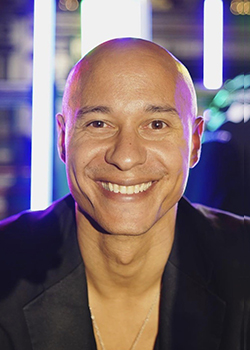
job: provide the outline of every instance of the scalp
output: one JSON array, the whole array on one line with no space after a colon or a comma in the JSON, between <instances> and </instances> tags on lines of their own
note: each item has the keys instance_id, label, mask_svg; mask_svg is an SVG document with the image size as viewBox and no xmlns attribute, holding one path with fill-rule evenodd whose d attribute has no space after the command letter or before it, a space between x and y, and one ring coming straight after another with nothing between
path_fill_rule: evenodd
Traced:
<instances>
[{"instance_id":1,"label":"scalp","mask_svg":"<svg viewBox=\"0 0 250 350\"><path fill-rule=\"evenodd\" d=\"M164 48L152 42L141 39L129 38L113 39L98 46L76 63L69 75L66 84L63 99L63 115L69 115L77 102L78 97L88 82L92 80L97 72L105 74L112 69L117 70L118 74L122 74L123 70L131 69L131 81L134 74L139 74L152 66L151 74L158 74L162 68L169 76L176 86L176 98L181 97L184 105L189 107L189 113L191 117L195 117L197 112L197 106L195 90L189 73L185 66L171 53Z\"/></svg>"}]
</instances>

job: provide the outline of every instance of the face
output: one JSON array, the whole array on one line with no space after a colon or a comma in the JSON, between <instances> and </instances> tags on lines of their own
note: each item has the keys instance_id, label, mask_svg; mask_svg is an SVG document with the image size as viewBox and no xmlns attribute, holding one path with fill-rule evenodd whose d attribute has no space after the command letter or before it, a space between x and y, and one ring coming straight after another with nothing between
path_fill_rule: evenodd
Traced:
<instances>
[{"instance_id":1,"label":"face","mask_svg":"<svg viewBox=\"0 0 250 350\"><path fill-rule=\"evenodd\" d=\"M196 120L190 118L183 98L185 91L176 92L176 84L181 91L181 80L177 69L170 69L152 54L134 50L128 58L121 52L98 59L98 65L94 62L91 67L86 63L87 69L91 71L81 83L73 87L74 95L69 101L66 115L58 115L59 135L59 149L62 157L65 162L70 190L77 203L78 211L84 216L88 215L103 229L111 234L128 235L142 234L164 224L175 216L177 203L183 193L187 179L189 168L196 161L199 144L199 134Z\"/></svg>"}]
</instances>

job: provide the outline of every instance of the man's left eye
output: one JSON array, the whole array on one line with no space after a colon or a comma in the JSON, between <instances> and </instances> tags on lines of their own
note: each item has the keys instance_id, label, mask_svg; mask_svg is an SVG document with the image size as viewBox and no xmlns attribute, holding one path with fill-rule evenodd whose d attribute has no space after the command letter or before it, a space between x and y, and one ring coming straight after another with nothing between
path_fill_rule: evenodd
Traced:
<instances>
[{"instance_id":1,"label":"man's left eye","mask_svg":"<svg viewBox=\"0 0 250 350\"><path fill-rule=\"evenodd\" d=\"M167 127L167 124L164 122L160 120L155 120L153 121L149 124L150 128L154 129L155 130L159 130L164 128Z\"/></svg>"}]
</instances>

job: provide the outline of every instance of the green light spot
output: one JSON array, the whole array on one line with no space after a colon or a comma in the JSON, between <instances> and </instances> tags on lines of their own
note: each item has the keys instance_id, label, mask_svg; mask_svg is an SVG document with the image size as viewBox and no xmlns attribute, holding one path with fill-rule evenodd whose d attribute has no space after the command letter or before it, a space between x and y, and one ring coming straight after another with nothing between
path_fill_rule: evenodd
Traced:
<instances>
[{"instance_id":1,"label":"green light spot","mask_svg":"<svg viewBox=\"0 0 250 350\"><path fill-rule=\"evenodd\" d=\"M229 105L230 103L230 99L228 99L229 95L229 92L223 89L221 90L220 90L214 98L213 102L220 108L223 108Z\"/></svg>"}]
</instances>

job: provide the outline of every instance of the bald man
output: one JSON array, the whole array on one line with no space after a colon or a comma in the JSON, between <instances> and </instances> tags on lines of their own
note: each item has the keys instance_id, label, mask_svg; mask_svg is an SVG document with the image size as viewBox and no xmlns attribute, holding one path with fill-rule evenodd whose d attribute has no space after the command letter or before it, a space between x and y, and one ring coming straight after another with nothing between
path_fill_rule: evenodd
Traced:
<instances>
[{"instance_id":1,"label":"bald man","mask_svg":"<svg viewBox=\"0 0 250 350\"><path fill-rule=\"evenodd\" d=\"M0 227L1 267L0 324L0 347L4 350L62 350L67 349L80 350L246 350L249 345L249 256L248 252L250 220L246 218L244 227L242 218L200 206L193 207L183 196L190 168L198 162L204 121L197 114L196 97L192 81L186 68L171 54L154 43L142 40L128 38L113 40L102 44L79 61L69 74L63 98L62 113L57 115L59 155L66 166L70 195L56 202L45 211L23 213L2 223Z\"/></svg>"}]
</instances>

